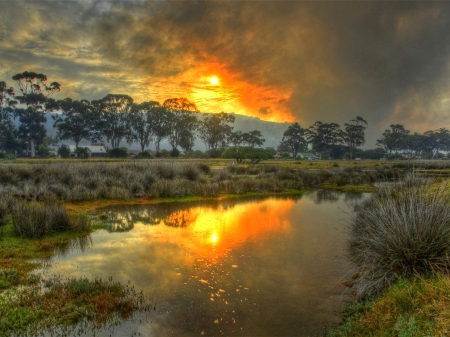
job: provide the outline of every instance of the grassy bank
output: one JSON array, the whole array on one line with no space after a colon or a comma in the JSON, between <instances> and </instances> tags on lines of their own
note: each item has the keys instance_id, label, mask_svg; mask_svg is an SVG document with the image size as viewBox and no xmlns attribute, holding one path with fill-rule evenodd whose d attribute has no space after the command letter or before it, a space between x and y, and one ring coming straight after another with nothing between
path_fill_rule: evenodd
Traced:
<instances>
[{"instance_id":1,"label":"grassy bank","mask_svg":"<svg viewBox=\"0 0 450 337\"><path fill-rule=\"evenodd\" d=\"M339 327L324 334L329 337L334 336L448 336L450 332L450 280L449 276L450 264L450 197L448 181L427 184L425 180L416 177L396 186L380 189L368 200L356 207L356 214L349 229L348 255L356 272L352 279L342 283L350 287L357 301L345 311L343 320Z\"/></svg>"},{"instance_id":2,"label":"grassy bank","mask_svg":"<svg viewBox=\"0 0 450 337\"><path fill-rule=\"evenodd\" d=\"M449 336L450 332L450 278L442 275L431 278L422 278L418 277L408 280L400 280L388 289L379 297L373 300L366 300L355 304L346 309L343 315L343 320L339 327L324 334L327 337L366 337L371 336L376 337L389 336L410 337Z\"/></svg>"},{"instance_id":3,"label":"grassy bank","mask_svg":"<svg viewBox=\"0 0 450 337\"><path fill-rule=\"evenodd\" d=\"M55 276L50 279L32 272L41 266L56 253L64 253L73 248L84 249L91 244L90 233L97 225L86 223L85 217L68 213L61 207L45 205L31 205L27 210L26 205L16 205L0 228L0 336L23 335L35 335L46 331L62 335L70 336L79 332L92 333L98 328L119 323L124 319L131 318L136 311L150 310L150 305L148 299L131 287L115 282L111 279L103 280L99 279L91 280L83 278L78 279ZM30 222L28 216L36 216L46 223L44 233L40 221ZM23 218L17 218L20 213ZM65 221L65 227L61 227Z\"/></svg>"}]
</instances>

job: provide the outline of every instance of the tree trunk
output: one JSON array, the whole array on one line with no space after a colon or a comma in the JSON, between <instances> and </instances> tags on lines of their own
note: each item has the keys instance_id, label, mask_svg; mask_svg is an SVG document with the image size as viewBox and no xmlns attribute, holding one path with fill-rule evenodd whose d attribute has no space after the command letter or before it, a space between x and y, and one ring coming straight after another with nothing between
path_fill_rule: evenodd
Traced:
<instances>
[{"instance_id":1,"label":"tree trunk","mask_svg":"<svg viewBox=\"0 0 450 337\"><path fill-rule=\"evenodd\" d=\"M32 159L34 156L35 158L35 142L34 138L30 137L29 141L30 143L30 149Z\"/></svg>"}]
</instances>

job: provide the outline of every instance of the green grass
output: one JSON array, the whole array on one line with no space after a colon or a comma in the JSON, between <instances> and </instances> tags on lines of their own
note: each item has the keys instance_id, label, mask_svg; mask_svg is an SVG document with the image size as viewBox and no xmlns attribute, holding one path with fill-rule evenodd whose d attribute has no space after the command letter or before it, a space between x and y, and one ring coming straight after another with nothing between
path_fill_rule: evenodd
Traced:
<instances>
[{"instance_id":1,"label":"green grass","mask_svg":"<svg viewBox=\"0 0 450 337\"><path fill-rule=\"evenodd\" d=\"M400 280L384 292L379 298L354 304L345 310L341 324L335 329L323 334L327 337L362 337L375 336L379 337L386 336L411 337L446 336L450 335L450 280L446 275L432 278L421 278L417 277L411 280Z\"/></svg>"}]
</instances>

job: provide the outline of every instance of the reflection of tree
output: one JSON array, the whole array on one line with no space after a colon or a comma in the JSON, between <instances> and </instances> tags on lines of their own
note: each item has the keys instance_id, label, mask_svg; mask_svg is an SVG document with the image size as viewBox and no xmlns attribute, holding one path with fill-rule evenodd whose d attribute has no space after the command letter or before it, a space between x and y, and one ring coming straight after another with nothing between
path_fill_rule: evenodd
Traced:
<instances>
[{"instance_id":1,"label":"reflection of tree","mask_svg":"<svg viewBox=\"0 0 450 337\"><path fill-rule=\"evenodd\" d=\"M182 210L171 213L166 217L164 218L164 222L167 226L176 227L186 227L191 224L195 222L198 216L198 212L192 212L195 210L191 210L190 209L186 210Z\"/></svg>"},{"instance_id":2,"label":"reflection of tree","mask_svg":"<svg viewBox=\"0 0 450 337\"><path fill-rule=\"evenodd\" d=\"M132 219L134 223L139 222L144 224L145 225L156 225L160 224L162 219L158 216L157 216L155 211L150 211L146 209L145 210L139 211L132 211L131 214Z\"/></svg>"},{"instance_id":3,"label":"reflection of tree","mask_svg":"<svg viewBox=\"0 0 450 337\"><path fill-rule=\"evenodd\" d=\"M314 203L319 204L323 202L337 202L342 192L338 192L330 190L318 190L317 192L312 195L312 197L314 201Z\"/></svg>"},{"instance_id":4,"label":"reflection of tree","mask_svg":"<svg viewBox=\"0 0 450 337\"><path fill-rule=\"evenodd\" d=\"M108 222L110 226L109 225L108 231L111 232L127 232L133 229L134 228L134 224L131 213L129 212L125 212L121 213L117 212L110 212L108 215Z\"/></svg>"},{"instance_id":5,"label":"reflection of tree","mask_svg":"<svg viewBox=\"0 0 450 337\"><path fill-rule=\"evenodd\" d=\"M346 193L345 196L344 201L349 202L362 200L364 196L363 193Z\"/></svg>"}]
</instances>

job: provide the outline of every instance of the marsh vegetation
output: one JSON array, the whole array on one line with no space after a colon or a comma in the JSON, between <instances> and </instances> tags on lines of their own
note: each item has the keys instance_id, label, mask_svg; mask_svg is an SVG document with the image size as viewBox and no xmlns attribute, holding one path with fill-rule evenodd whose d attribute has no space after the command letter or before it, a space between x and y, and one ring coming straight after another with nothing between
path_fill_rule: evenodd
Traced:
<instances>
[{"instance_id":1,"label":"marsh vegetation","mask_svg":"<svg viewBox=\"0 0 450 337\"><path fill-rule=\"evenodd\" d=\"M381 167L369 170L360 168L335 167L313 170L305 168L287 167L270 164L262 165L253 165L229 166L212 169L206 162L175 162L143 161L121 162L66 162L0 164L0 192L13 198L31 201L59 200L64 201L79 201L109 199L154 198L168 198L192 196L214 197L221 194L268 193L316 188L322 185L332 187L370 185L375 182L397 177L403 173L403 168L396 169Z\"/></svg>"}]
</instances>

